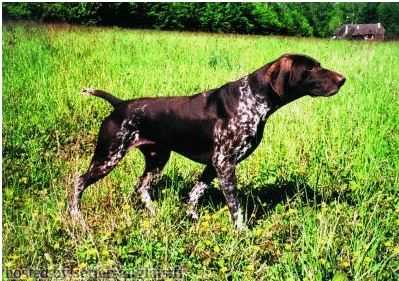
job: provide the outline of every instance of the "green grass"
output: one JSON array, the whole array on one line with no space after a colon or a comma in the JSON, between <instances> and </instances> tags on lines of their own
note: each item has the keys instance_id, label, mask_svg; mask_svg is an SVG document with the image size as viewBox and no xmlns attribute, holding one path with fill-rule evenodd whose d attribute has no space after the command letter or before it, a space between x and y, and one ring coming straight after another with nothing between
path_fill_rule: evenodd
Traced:
<instances>
[{"instance_id":1,"label":"green grass","mask_svg":"<svg viewBox=\"0 0 399 281\"><path fill-rule=\"evenodd\" d=\"M375 43L275 37L222 35L60 26L32 26L15 24L3 26L3 269L8 270L24 267L57 269L67 265L77 271L89 268L105 269L181 268L185 270L187 279L221 280L329 280L340 271L353 280L399 280L399 135L399 44L395 42ZM139 151L132 151L110 175L86 191L81 207L91 231L86 233L72 225L66 211L67 200L72 188L73 177L85 171L93 152L96 135L102 120L111 110L110 106L99 99L79 95L80 88L89 86L108 90L122 98L149 96L189 95L237 79L286 52L307 54L316 58L325 66L343 73L348 81L338 95L327 99L305 97L276 112L268 121L262 143L253 155L238 167L238 185L243 203L250 212L250 228L240 235L232 229L227 209L215 181L215 189L201 202L199 222L193 223L186 218L184 199L203 167L174 153L164 171L164 176L155 189L158 214L152 219L140 205L133 188L143 169L143 159Z\"/></svg>"}]
</instances>

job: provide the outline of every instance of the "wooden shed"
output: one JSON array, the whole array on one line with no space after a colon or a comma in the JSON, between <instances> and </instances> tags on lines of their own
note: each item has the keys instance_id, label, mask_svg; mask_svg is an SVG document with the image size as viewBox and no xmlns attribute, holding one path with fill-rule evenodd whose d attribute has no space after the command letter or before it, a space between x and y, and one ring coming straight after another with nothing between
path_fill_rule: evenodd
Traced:
<instances>
[{"instance_id":1,"label":"wooden shed","mask_svg":"<svg viewBox=\"0 0 399 281\"><path fill-rule=\"evenodd\" d=\"M384 40L385 29L380 22L375 24L346 24L337 29L335 33L334 39L341 39L364 40Z\"/></svg>"}]
</instances>

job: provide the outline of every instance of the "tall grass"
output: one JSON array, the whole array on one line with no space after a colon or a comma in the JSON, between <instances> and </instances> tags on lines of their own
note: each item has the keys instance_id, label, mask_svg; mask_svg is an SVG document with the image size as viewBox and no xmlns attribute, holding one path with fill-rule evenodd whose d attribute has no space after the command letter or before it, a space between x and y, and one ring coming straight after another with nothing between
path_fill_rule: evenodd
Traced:
<instances>
[{"instance_id":1,"label":"tall grass","mask_svg":"<svg viewBox=\"0 0 399 281\"><path fill-rule=\"evenodd\" d=\"M280 280L329 280L339 272L354 280L397 280L399 276L399 206L398 202L399 174L399 62L396 58L399 51L399 44L395 42L383 43L354 42L275 37L220 35L197 33L183 33L45 25L32 26L14 24L3 26L3 267L7 270L25 267L57 269L68 265L77 271L89 268L105 269L122 268L128 270L178 268L184 269L187 279ZM81 205L90 230L86 233L72 225L66 211L67 199L71 191L73 177L85 171L89 164L100 123L112 109L100 100L79 95L80 88L89 86L105 89L122 98L153 96L189 95L237 79L286 52L307 54L316 58L325 66L343 73L348 81L338 95L327 99L306 97L289 105L275 113L268 121L262 143L255 153L238 167L238 185L241 200L246 208L250 227L248 231L238 234L232 229L227 209L216 182L214 189L207 193L200 207L200 221L193 223L186 218L184 199L203 167L175 154L165 168L164 175L154 192L158 210L156 217L149 217L135 195L134 186L143 169L143 159L139 152L133 150L110 175L86 191Z\"/></svg>"}]
</instances>

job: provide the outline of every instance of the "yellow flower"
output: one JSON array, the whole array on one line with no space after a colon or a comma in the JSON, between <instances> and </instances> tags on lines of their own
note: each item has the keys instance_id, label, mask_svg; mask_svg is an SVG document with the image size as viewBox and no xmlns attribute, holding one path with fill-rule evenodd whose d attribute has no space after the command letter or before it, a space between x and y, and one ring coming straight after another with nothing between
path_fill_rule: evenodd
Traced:
<instances>
[{"instance_id":1,"label":"yellow flower","mask_svg":"<svg viewBox=\"0 0 399 281\"><path fill-rule=\"evenodd\" d=\"M215 245L213 249L215 253L219 253L220 251L220 247L217 245Z\"/></svg>"},{"instance_id":2,"label":"yellow flower","mask_svg":"<svg viewBox=\"0 0 399 281\"><path fill-rule=\"evenodd\" d=\"M343 260L340 262L340 266L343 268L347 268L351 266L350 265L349 261L345 260Z\"/></svg>"},{"instance_id":3,"label":"yellow flower","mask_svg":"<svg viewBox=\"0 0 399 281\"><path fill-rule=\"evenodd\" d=\"M151 225L149 220L148 219L144 219L142 222L142 228L145 229L149 229Z\"/></svg>"},{"instance_id":4,"label":"yellow flower","mask_svg":"<svg viewBox=\"0 0 399 281\"><path fill-rule=\"evenodd\" d=\"M87 268L87 264L83 262L84 263L80 263L78 266L79 270L81 270Z\"/></svg>"},{"instance_id":5,"label":"yellow flower","mask_svg":"<svg viewBox=\"0 0 399 281\"><path fill-rule=\"evenodd\" d=\"M254 270L254 265L252 264L248 264L250 265L246 266L246 270L249 271L253 272Z\"/></svg>"},{"instance_id":6,"label":"yellow flower","mask_svg":"<svg viewBox=\"0 0 399 281\"><path fill-rule=\"evenodd\" d=\"M290 244L285 244L285 249L287 250L291 250L292 249L292 245Z\"/></svg>"},{"instance_id":7,"label":"yellow flower","mask_svg":"<svg viewBox=\"0 0 399 281\"><path fill-rule=\"evenodd\" d=\"M200 226L200 228L205 229L209 228L209 222L207 221L203 221Z\"/></svg>"},{"instance_id":8,"label":"yellow flower","mask_svg":"<svg viewBox=\"0 0 399 281\"><path fill-rule=\"evenodd\" d=\"M20 276L20 280L28 281L32 281L34 279L31 277L26 276L28 275L23 274Z\"/></svg>"},{"instance_id":9,"label":"yellow flower","mask_svg":"<svg viewBox=\"0 0 399 281\"><path fill-rule=\"evenodd\" d=\"M205 239L205 243L207 246L211 246L212 244L212 240L207 239L206 241Z\"/></svg>"},{"instance_id":10,"label":"yellow flower","mask_svg":"<svg viewBox=\"0 0 399 281\"><path fill-rule=\"evenodd\" d=\"M257 236L261 236L261 235L263 232L264 231L260 228L259 228L255 230L255 235Z\"/></svg>"},{"instance_id":11,"label":"yellow flower","mask_svg":"<svg viewBox=\"0 0 399 281\"><path fill-rule=\"evenodd\" d=\"M109 253L107 249L104 249L102 250L100 255L105 258L107 258L109 255Z\"/></svg>"}]
</instances>

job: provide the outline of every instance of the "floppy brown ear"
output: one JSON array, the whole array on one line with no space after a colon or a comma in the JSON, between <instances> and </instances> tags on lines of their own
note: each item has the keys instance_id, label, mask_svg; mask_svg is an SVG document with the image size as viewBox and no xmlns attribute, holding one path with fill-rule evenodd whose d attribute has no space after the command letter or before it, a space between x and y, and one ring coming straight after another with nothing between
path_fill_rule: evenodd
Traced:
<instances>
[{"instance_id":1,"label":"floppy brown ear","mask_svg":"<svg viewBox=\"0 0 399 281\"><path fill-rule=\"evenodd\" d=\"M274 63L271 66L268 71L269 78L270 84L272 88L279 96L283 95L287 85L290 75L292 66L292 62L290 58L282 57Z\"/></svg>"}]
</instances>

